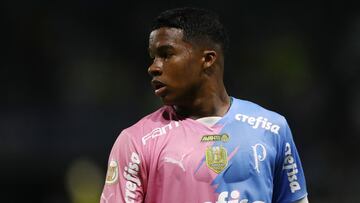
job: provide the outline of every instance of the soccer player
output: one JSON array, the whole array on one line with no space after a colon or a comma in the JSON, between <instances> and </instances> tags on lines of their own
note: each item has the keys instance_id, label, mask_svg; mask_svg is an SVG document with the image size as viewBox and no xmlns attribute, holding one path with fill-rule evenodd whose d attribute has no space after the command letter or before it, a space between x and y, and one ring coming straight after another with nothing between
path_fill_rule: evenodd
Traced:
<instances>
[{"instance_id":1,"label":"soccer player","mask_svg":"<svg viewBox=\"0 0 360 203\"><path fill-rule=\"evenodd\" d=\"M121 132L111 151L105 184L101 198L101 203L138 203L142 202L151 203L271 203L308 202L304 174L291 132L284 117L251 102L228 96L223 83L224 61L224 51L229 40L223 26L216 15L207 10L190 8L181 8L164 11L155 19L149 39L149 53L153 61L148 69L155 95L159 96L163 102L164 106L143 118L137 123Z\"/></svg>"}]
</instances>

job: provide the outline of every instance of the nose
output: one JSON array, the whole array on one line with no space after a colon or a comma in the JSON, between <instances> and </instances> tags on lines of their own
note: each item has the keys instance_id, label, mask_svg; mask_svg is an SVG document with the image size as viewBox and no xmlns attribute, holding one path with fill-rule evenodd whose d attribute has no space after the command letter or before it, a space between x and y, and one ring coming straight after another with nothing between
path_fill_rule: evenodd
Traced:
<instances>
[{"instance_id":1,"label":"nose","mask_svg":"<svg viewBox=\"0 0 360 203\"><path fill-rule=\"evenodd\" d=\"M160 60L154 59L153 63L149 66L148 70L148 74L153 77L156 76L158 76L162 74L162 62L158 61Z\"/></svg>"}]
</instances>

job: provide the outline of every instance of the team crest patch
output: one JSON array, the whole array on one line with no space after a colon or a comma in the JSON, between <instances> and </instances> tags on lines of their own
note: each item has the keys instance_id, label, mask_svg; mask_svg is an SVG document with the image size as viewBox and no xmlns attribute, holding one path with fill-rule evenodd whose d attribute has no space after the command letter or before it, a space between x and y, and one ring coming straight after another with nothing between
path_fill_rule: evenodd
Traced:
<instances>
[{"instance_id":1,"label":"team crest patch","mask_svg":"<svg viewBox=\"0 0 360 203\"><path fill-rule=\"evenodd\" d=\"M112 184L117 182L119 174L118 171L118 165L117 161L112 160L109 164L106 176L106 184Z\"/></svg>"},{"instance_id":2,"label":"team crest patch","mask_svg":"<svg viewBox=\"0 0 360 203\"><path fill-rule=\"evenodd\" d=\"M217 141L228 142L230 138L228 134L224 133L224 134L206 135L205 135L202 137L201 142L208 142Z\"/></svg>"},{"instance_id":3,"label":"team crest patch","mask_svg":"<svg viewBox=\"0 0 360 203\"><path fill-rule=\"evenodd\" d=\"M208 167L216 173L218 173L218 174L225 169L228 163L228 156L226 148L225 148L222 146L210 146L212 147L207 147L206 152L206 163Z\"/></svg>"}]
</instances>

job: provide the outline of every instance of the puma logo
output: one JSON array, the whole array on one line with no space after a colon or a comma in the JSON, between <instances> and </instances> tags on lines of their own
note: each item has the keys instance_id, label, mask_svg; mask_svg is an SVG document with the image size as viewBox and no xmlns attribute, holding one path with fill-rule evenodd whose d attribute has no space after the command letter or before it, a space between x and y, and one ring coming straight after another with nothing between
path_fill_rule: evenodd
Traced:
<instances>
[{"instance_id":1,"label":"puma logo","mask_svg":"<svg viewBox=\"0 0 360 203\"><path fill-rule=\"evenodd\" d=\"M165 162L177 165L185 172L186 171L184 166L183 161L186 156L190 154L190 152L194 150L191 150L191 151L187 153L182 155L181 159L179 160L177 160L171 157L165 157L164 160Z\"/></svg>"}]
</instances>

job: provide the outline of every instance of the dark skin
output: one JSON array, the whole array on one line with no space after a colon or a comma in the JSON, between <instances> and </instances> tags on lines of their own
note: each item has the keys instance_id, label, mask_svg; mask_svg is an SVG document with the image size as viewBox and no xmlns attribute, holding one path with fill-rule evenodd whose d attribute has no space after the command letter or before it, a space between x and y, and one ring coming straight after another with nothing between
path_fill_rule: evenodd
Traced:
<instances>
[{"instance_id":1,"label":"dark skin","mask_svg":"<svg viewBox=\"0 0 360 203\"><path fill-rule=\"evenodd\" d=\"M212 42L202 43L189 42L183 39L183 33L182 29L164 27L155 30L151 32L149 40L149 53L153 61L148 69L148 73L152 76L152 85L155 90L155 94L161 98L164 104L173 106L177 113L182 116L194 119L209 116L223 116L228 110L230 106L230 100L223 83L223 75L224 63L223 54L219 45Z\"/></svg>"},{"instance_id":2,"label":"dark skin","mask_svg":"<svg viewBox=\"0 0 360 203\"><path fill-rule=\"evenodd\" d=\"M224 63L223 54L219 46L210 42L196 43L183 40L183 30L174 28L160 28L151 32L149 40L149 52L153 62L148 69L148 73L152 76L152 85L155 90L155 94L161 98L164 104L173 106L177 113L180 115L194 119L210 116L223 116L228 110L230 106L230 100L223 83L223 77ZM308 203L307 197L305 197L295 203Z\"/></svg>"}]
</instances>

